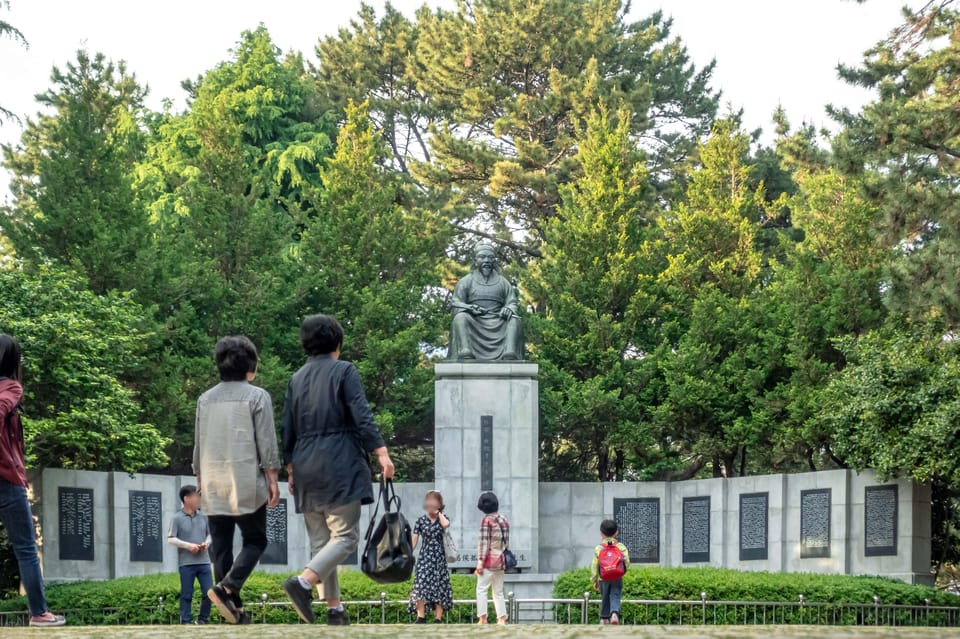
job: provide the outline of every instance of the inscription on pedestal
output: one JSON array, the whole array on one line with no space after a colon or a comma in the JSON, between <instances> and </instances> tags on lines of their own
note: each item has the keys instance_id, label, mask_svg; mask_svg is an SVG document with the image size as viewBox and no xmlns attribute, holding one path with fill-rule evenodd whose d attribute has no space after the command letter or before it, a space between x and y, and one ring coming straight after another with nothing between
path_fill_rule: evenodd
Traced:
<instances>
[{"instance_id":1,"label":"inscription on pedestal","mask_svg":"<svg viewBox=\"0 0 960 639\"><path fill-rule=\"evenodd\" d=\"M94 561L94 493L92 489L65 487L58 487L59 543L59 559L64 560L71 560Z\"/></svg>"},{"instance_id":2,"label":"inscription on pedestal","mask_svg":"<svg viewBox=\"0 0 960 639\"><path fill-rule=\"evenodd\" d=\"M156 562L163 562L162 515L162 496L161 492L143 491L129 491L128 496L129 526L129 552L131 561Z\"/></svg>"},{"instance_id":3,"label":"inscription on pedestal","mask_svg":"<svg viewBox=\"0 0 960 639\"><path fill-rule=\"evenodd\" d=\"M897 556L898 518L898 485L884 485L882 486L869 486L865 488L864 519L865 537L864 556Z\"/></svg>"},{"instance_id":4,"label":"inscription on pedestal","mask_svg":"<svg viewBox=\"0 0 960 639\"><path fill-rule=\"evenodd\" d=\"M831 489L801 490L800 527L801 558L821 558L830 556L831 512Z\"/></svg>"},{"instance_id":5,"label":"inscription on pedestal","mask_svg":"<svg viewBox=\"0 0 960 639\"><path fill-rule=\"evenodd\" d=\"M614 498L613 503L614 519L617 523L619 531L619 539L629 550L631 563L660 563L660 546L659 542L660 526L660 498L636 498L628 499Z\"/></svg>"},{"instance_id":6,"label":"inscription on pedestal","mask_svg":"<svg viewBox=\"0 0 960 639\"><path fill-rule=\"evenodd\" d=\"M766 560L768 556L768 510L769 494L765 492L740 494L739 514L740 526L739 553L741 561L756 560Z\"/></svg>"},{"instance_id":7,"label":"inscription on pedestal","mask_svg":"<svg viewBox=\"0 0 960 639\"><path fill-rule=\"evenodd\" d=\"M287 529L288 514L287 509L287 499L282 497L276 507L267 509L267 525L266 532L268 543L267 547L261 557L260 562L264 564L283 565L288 564Z\"/></svg>"},{"instance_id":8,"label":"inscription on pedestal","mask_svg":"<svg viewBox=\"0 0 960 639\"><path fill-rule=\"evenodd\" d=\"M486 491L493 490L493 417L489 415L485 415L481 417L481 490Z\"/></svg>"},{"instance_id":9,"label":"inscription on pedestal","mask_svg":"<svg viewBox=\"0 0 960 639\"><path fill-rule=\"evenodd\" d=\"M709 562L710 548L710 496L688 497L683 499L682 523L682 559L683 563Z\"/></svg>"}]
</instances>

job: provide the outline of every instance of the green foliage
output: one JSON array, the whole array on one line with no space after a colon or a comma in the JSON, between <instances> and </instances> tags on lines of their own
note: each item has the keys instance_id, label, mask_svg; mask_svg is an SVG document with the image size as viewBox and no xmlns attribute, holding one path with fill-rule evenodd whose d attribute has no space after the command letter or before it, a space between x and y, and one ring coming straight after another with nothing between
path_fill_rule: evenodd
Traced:
<instances>
[{"instance_id":1,"label":"green foliage","mask_svg":"<svg viewBox=\"0 0 960 639\"><path fill-rule=\"evenodd\" d=\"M652 309L649 291L644 288L654 270L647 239L652 190L641 154L631 139L629 109L623 108L614 115L603 106L588 117L579 136L577 161L583 168L583 176L560 189L562 199L556 215L544 223L544 255L531 268L524 284L538 311L529 318L534 355L542 362L544 426L542 433L546 478L587 476L588 472L603 480L622 480L626 471L625 457L630 452L650 448L649 414L644 411L641 398L650 367L643 357L653 346L641 330Z\"/></svg>"},{"instance_id":2,"label":"green foliage","mask_svg":"<svg viewBox=\"0 0 960 639\"><path fill-rule=\"evenodd\" d=\"M673 600L700 601L702 592L711 601L798 602L801 594L808 603L872 605L874 595L883 604L925 606L928 599L935 606L960 606L956 596L928 587L908 584L896 580L877 577L800 573L743 572L716 568L666 568L633 566L624 577L623 599ZM628 623L680 623L699 623L700 610L668 605L649 607L626 603L622 608L622 618ZM586 591L594 601L600 596L592 590L589 569L578 569L561 574L555 582L553 596L559 598L582 599ZM717 607L717 623L743 623L742 611ZM798 607L777 609L777 618L784 614L784 623L803 623L803 614ZM839 624L858 625L857 610L848 610L843 614L833 608ZM590 607L590 622L598 622L599 605ZM713 609L708 606L708 615L713 619ZM809 623L811 611L805 612ZM861 614L871 614L866 608ZM579 617L572 621L579 624ZM566 618L561 614L557 620Z\"/></svg>"},{"instance_id":3,"label":"green foliage","mask_svg":"<svg viewBox=\"0 0 960 639\"><path fill-rule=\"evenodd\" d=\"M960 95L956 72L960 65L960 14L950 1L926 4L920 11L905 10L905 23L893 34L865 53L862 67L840 67L840 73L849 83L876 90L875 99L858 113L834 109L835 118L845 127L833 146L844 171L863 176L868 197L879 207L884 218L880 238L899 254L889 264L888 282L890 302L897 311L917 319L935 316L952 328L960 324L960 294L956 285L956 265L960 257L960 206L955 195L958 184L958 160L960 156L960 123L952 111Z\"/></svg>"},{"instance_id":4,"label":"green foliage","mask_svg":"<svg viewBox=\"0 0 960 639\"><path fill-rule=\"evenodd\" d=\"M69 625L106 625L110 624L143 625L158 623L176 623L178 616L179 576L173 573L140 577L134 577L102 582L85 582L47 586L47 597L51 610L66 612ZM376 584L360 572L352 571L339 574L343 601L379 602L384 592L387 599L396 603L387 606L387 621L404 624L412 618L406 609L413 582L387 585ZM289 575L275 575L255 571L246 583L241 593L247 609L253 614L257 622L298 624L298 617L289 605L260 607L261 595L266 594L268 603L287 602L288 598L280 585ZM475 597L476 578L463 575L451 575L454 599L472 601ZM380 608L356 607L348 606L348 611L356 620L361 614L366 622L380 623ZM474 622L475 604L459 604L449 613L449 619L455 622L459 619ZM18 611L27 609L25 597L0 599L0 611ZM318 606L318 616L323 614Z\"/></svg>"},{"instance_id":5,"label":"green foliage","mask_svg":"<svg viewBox=\"0 0 960 639\"><path fill-rule=\"evenodd\" d=\"M30 46L22 32L12 24L4 20L0 20L0 38L9 38L26 48ZM4 120L13 120L19 122L19 119L16 114L0 106L0 126ZM0 0L0 9L10 10L10 5L9 0Z\"/></svg>"},{"instance_id":6,"label":"green foliage","mask_svg":"<svg viewBox=\"0 0 960 639\"><path fill-rule=\"evenodd\" d=\"M155 337L149 316L129 295L112 293L99 297L88 290L86 280L60 268L42 267L35 271L17 267L0 270L0 289L4 294L4 303L0 307L0 332L16 335L23 347L25 375L24 423L29 465L35 469L49 466L90 470L124 470L131 472L166 466L168 459L163 451L168 442L152 424L143 421L135 385L148 371L143 353Z\"/></svg>"},{"instance_id":7,"label":"green foliage","mask_svg":"<svg viewBox=\"0 0 960 639\"><path fill-rule=\"evenodd\" d=\"M3 147L4 162L12 173L13 203L0 218L0 228L21 258L37 262L53 258L85 275L94 291L101 293L111 289L129 290L145 284L143 276L150 262L147 221L144 211L136 204L128 168L142 157L145 147L143 102L146 92L122 62L116 65L101 54L91 56L82 49L64 71L54 67L51 78L53 87L35 98L45 111L28 120L19 145Z\"/></svg>"},{"instance_id":8,"label":"green foliage","mask_svg":"<svg viewBox=\"0 0 960 639\"><path fill-rule=\"evenodd\" d=\"M713 65L696 70L679 39L670 37L671 23L658 12L636 23L625 21L628 3L608 0L483 0L476 2L458 1L454 11L421 9L418 13L416 63L407 63L419 89L440 114L430 130L430 162L417 162L411 169L420 181L449 195L449 204L466 226L491 228L509 243L510 229L519 228L533 236L521 249L536 257L543 222L554 214L562 196L557 187L578 175L575 122L586 117L599 103L616 104L623 100L631 114L631 134L647 136L653 151L647 162L654 181L669 182L680 159L692 150L698 137L706 133L716 110L717 97L708 87Z\"/></svg>"},{"instance_id":9,"label":"green foliage","mask_svg":"<svg viewBox=\"0 0 960 639\"><path fill-rule=\"evenodd\" d=\"M298 298L305 311L324 312L341 318L346 330L343 357L356 362L370 400L376 410L378 426L387 438L399 431L402 443L418 442L417 435L430 437L432 408L429 390L433 372L427 368L423 345L436 343L447 319L436 291L440 285L437 268L451 235L440 217L429 210L399 206L402 184L377 161L383 154L382 141L375 134L365 104L347 107L346 120L338 135L336 152L321 169L322 188L311 190L307 196L317 213L303 228L298 254L299 269Z\"/></svg>"}]
</instances>

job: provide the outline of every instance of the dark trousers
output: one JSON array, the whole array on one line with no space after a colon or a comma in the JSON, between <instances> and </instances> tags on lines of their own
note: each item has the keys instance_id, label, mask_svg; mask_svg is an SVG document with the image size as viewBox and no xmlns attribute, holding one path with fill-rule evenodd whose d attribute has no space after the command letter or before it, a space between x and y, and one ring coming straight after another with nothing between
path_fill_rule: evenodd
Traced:
<instances>
[{"instance_id":1,"label":"dark trousers","mask_svg":"<svg viewBox=\"0 0 960 639\"><path fill-rule=\"evenodd\" d=\"M268 543L266 532L266 504L254 513L243 515L208 515L211 540L210 552L216 581L234 593L234 601L240 607L239 594L245 582L255 568ZM234 559L233 552L233 540L236 527L240 530L242 545L240 553Z\"/></svg>"},{"instance_id":2,"label":"dark trousers","mask_svg":"<svg viewBox=\"0 0 960 639\"><path fill-rule=\"evenodd\" d=\"M600 615L602 619L609 619L613 613L620 614L623 583L622 578L614 581L600 581L601 599L601 613Z\"/></svg>"},{"instance_id":3,"label":"dark trousers","mask_svg":"<svg viewBox=\"0 0 960 639\"><path fill-rule=\"evenodd\" d=\"M194 581L199 582L201 593L201 602L198 621L202 623L208 622L211 610L211 602L206 594L213 585L211 566L207 563L202 564L184 565L179 567L181 589L180 594L180 615L181 623L190 623L192 619L192 605L194 586Z\"/></svg>"},{"instance_id":4,"label":"dark trousers","mask_svg":"<svg viewBox=\"0 0 960 639\"><path fill-rule=\"evenodd\" d=\"M34 522L25 487L0 480L0 522L6 530L18 564L21 583L26 593L31 615L38 616L48 611L36 542Z\"/></svg>"}]
</instances>

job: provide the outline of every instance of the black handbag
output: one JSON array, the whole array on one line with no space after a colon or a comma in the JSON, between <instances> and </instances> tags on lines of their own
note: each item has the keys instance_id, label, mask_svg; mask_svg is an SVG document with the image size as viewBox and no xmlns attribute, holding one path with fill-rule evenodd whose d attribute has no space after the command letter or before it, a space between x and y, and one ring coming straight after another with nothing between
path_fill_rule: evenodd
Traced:
<instances>
[{"instance_id":1,"label":"black handbag","mask_svg":"<svg viewBox=\"0 0 960 639\"><path fill-rule=\"evenodd\" d=\"M509 548L509 542L507 542L502 554L504 570L511 570L517 567L518 563L516 556ZM503 525L498 523L501 531L501 538L505 540L506 536Z\"/></svg>"},{"instance_id":2,"label":"black handbag","mask_svg":"<svg viewBox=\"0 0 960 639\"><path fill-rule=\"evenodd\" d=\"M400 511L401 501L395 494L392 480L381 480L379 497L365 539L365 545L361 560L361 570L375 582L383 584L406 582L413 573L415 561L413 551L411 527ZM382 501L384 505L384 513L378 523L377 516Z\"/></svg>"}]
</instances>

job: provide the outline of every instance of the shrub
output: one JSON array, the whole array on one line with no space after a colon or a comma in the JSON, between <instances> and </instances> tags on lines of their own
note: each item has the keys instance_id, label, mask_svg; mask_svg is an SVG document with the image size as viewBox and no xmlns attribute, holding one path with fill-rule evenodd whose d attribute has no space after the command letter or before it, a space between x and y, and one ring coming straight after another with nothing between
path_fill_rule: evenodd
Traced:
<instances>
[{"instance_id":1,"label":"shrub","mask_svg":"<svg viewBox=\"0 0 960 639\"><path fill-rule=\"evenodd\" d=\"M116 624L145 625L161 623L175 623L178 619L179 576L174 573L94 582L84 582L47 586L47 597L51 609L58 612L67 612L69 625L105 625ZM297 616L289 606L261 606L261 594L267 594L267 602L286 602L287 598L281 587L281 582L289 576L258 572L251 575L242 592L242 597L257 622L280 623L297 623ZM389 604L386 609L386 621L391 622L405 622L411 620L405 603L410 595L411 583L384 585L376 584L358 571L340 574L343 601L380 601L380 592L385 592L388 600L405 602ZM451 575L454 599L474 599L475 579L465 575ZM379 622L381 618L380 607L355 606L349 610L352 617L365 621ZM472 621L473 605L459 604L449 614L450 621ZM0 600L0 612L23 611L28 608L24 597ZM195 596L195 613L200 599Z\"/></svg>"},{"instance_id":2,"label":"shrub","mask_svg":"<svg viewBox=\"0 0 960 639\"><path fill-rule=\"evenodd\" d=\"M806 605L829 604L825 607L818 607L820 615L840 624L862 623L865 617L872 615L873 597L877 596L881 604L893 604L923 606L928 599L932 606L960 606L960 598L925 586L913 585L889 578L805 573L781 573L747 572L715 568L667 568L634 566L624 578L623 600L701 601L701 592L711 601L797 603L802 594ZM621 612L625 621L639 623L680 623L700 622L705 611L710 622L716 617L717 623L753 623L754 615L773 614L773 607L719 606L708 605L705 609L699 603L695 606L668 604L657 606L624 604ZM565 599L581 599L588 590L591 600L598 602L600 597L592 590L589 569L578 569L561 574L554 584L554 597ZM776 607L776 619L794 623L811 620L814 608L801 611L798 605ZM589 607L589 620L598 622L599 604ZM560 607L556 616L561 622L568 618L564 608Z\"/></svg>"}]
</instances>

